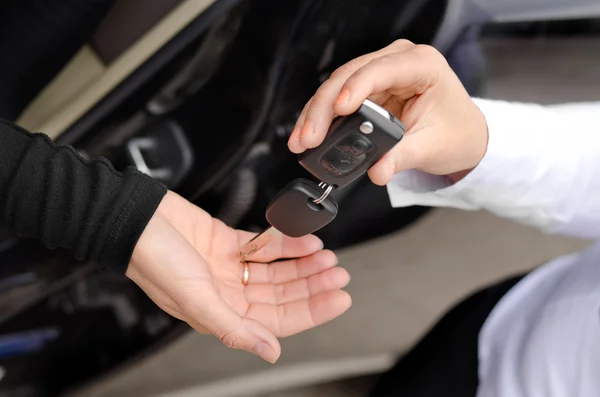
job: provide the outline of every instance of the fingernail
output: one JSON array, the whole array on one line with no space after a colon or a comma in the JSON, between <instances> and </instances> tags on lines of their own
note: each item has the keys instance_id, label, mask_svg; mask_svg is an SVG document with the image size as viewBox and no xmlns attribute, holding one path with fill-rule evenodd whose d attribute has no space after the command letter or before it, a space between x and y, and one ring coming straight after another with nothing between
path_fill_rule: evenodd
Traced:
<instances>
[{"instance_id":1,"label":"fingernail","mask_svg":"<svg viewBox=\"0 0 600 397\"><path fill-rule=\"evenodd\" d=\"M296 127L290 136L289 143L288 141L288 146L292 152L296 153L297 154L301 153L305 150L302 146L300 142L300 128Z\"/></svg>"},{"instance_id":2,"label":"fingernail","mask_svg":"<svg viewBox=\"0 0 600 397\"><path fill-rule=\"evenodd\" d=\"M297 126L296 125L290 135L290 139L297 139L300 134L301 128Z\"/></svg>"},{"instance_id":3,"label":"fingernail","mask_svg":"<svg viewBox=\"0 0 600 397\"><path fill-rule=\"evenodd\" d=\"M265 342L260 342L252 349L252 353L262 358L273 365L277 361L278 357L274 350Z\"/></svg>"},{"instance_id":4,"label":"fingernail","mask_svg":"<svg viewBox=\"0 0 600 397\"><path fill-rule=\"evenodd\" d=\"M349 103L350 98L350 93L349 89L345 88L344 88L339 95L335 102L336 105Z\"/></svg>"},{"instance_id":5,"label":"fingernail","mask_svg":"<svg viewBox=\"0 0 600 397\"><path fill-rule=\"evenodd\" d=\"M305 151L305 150L302 146L299 140L290 141L289 146L290 151L296 154L299 154Z\"/></svg>"}]
</instances>

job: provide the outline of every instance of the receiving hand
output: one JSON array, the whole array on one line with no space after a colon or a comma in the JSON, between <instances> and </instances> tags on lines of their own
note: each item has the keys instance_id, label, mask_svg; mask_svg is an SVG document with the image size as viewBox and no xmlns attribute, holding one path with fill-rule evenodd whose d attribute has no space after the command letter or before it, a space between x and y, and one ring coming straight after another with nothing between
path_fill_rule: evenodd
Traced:
<instances>
[{"instance_id":1,"label":"receiving hand","mask_svg":"<svg viewBox=\"0 0 600 397\"><path fill-rule=\"evenodd\" d=\"M306 105L289 140L288 146L292 152L299 153L317 146L323 141L334 116L343 116L355 112L365 99L369 98L387 109L404 123L407 129L405 136L397 146L369 170L369 176L375 184L384 185L390 182L394 174L404 170L415 169L432 174L449 176L456 181L478 165L486 152L487 144L487 126L484 117L442 55L432 47L414 44L405 40L400 40L380 50L353 60L336 70Z\"/></svg>"},{"instance_id":2,"label":"receiving hand","mask_svg":"<svg viewBox=\"0 0 600 397\"><path fill-rule=\"evenodd\" d=\"M255 236L247 232L234 230L174 193L168 192L136 245L127 273L128 277L138 284L158 306L173 316L186 322L199 332L215 334L226 346L249 351L272 363L280 356L281 350L277 337L286 337L314 327L338 317L351 306L350 296L342 290L349 282L349 275L344 269L337 267L337 257L330 251L322 250L322 242L312 235L297 239L282 237L254 255L249 266L249 281L247 287L242 284L243 267L239 257L239 247Z\"/></svg>"}]
</instances>

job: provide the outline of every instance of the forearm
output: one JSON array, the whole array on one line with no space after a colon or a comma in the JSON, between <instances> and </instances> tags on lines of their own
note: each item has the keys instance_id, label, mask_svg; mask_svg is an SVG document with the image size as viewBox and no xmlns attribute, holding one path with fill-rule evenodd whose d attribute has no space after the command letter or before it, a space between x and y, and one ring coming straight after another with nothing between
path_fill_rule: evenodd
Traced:
<instances>
[{"instance_id":1,"label":"forearm","mask_svg":"<svg viewBox=\"0 0 600 397\"><path fill-rule=\"evenodd\" d=\"M535 226L547 232L590 238L600 237L600 104L587 104L552 107L484 100L475 100L486 117L489 130L489 139L487 152L480 164L462 180L454 184L446 178L430 177L429 184L423 183L423 174L412 172L398 176L388 188L392 202L396 206L401 206L418 204L456 207L466 209L484 209L525 224Z\"/></svg>"},{"instance_id":2,"label":"forearm","mask_svg":"<svg viewBox=\"0 0 600 397\"><path fill-rule=\"evenodd\" d=\"M124 272L136 242L167 190L156 181L132 169L122 174L115 171L106 160L86 161L71 148L53 144L45 135L31 134L7 122L0 121L0 210L9 227L23 237L39 239L44 246L51 249L61 247L70 249L78 260L88 259L97 262L102 267L109 267Z\"/></svg>"}]
</instances>

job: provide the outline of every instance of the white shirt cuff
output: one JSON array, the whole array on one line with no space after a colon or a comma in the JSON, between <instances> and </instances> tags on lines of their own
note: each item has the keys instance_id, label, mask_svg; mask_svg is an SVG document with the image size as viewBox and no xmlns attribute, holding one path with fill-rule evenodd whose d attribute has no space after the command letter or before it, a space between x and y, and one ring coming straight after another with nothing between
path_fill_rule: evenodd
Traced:
<instances>
[{"instance_id":1,"label":"white shirt cuff","mask_svg":"<svg viewBox=\"0 0 600 397\"><path fill-rule=\"evenodd\" d=\"M398 173L387 187L391 203L395 207L418 205L456 208L466 210L484 209L496 214L545 229L551 228L557 217L553 212L554 205L548 180L556 183L558 179L572 176L573 160L563 161L559 160L562 153L560 119L554 119L558 114L551 112L539 105L519 104L483 99L473 99L486 118L489 134L487 151L479 165L460 181L454 184L446 177L429 175L415 170ZM557 168L562 168L561 175L554 175ZM565 185L559 182L556 186Z\"/></svg>"},{"instance_id":2,"label":"white shirt cuff","mask_svg":"<svg viewBox=\"0 0 600 397\"><path fill-rule=\"evenodd\" d=\"M481 205L467 193L474 190L483 181L490 178L490 174L500 166L507 149L509 134L497 133L496 128L492 129L489 124L499 124L494 118L494 112L489 112L486 116L490 131L486 153L479 165L460 181L453 183L448 177L428 174L417 170L409 170L396 174L393 179L387 186L388 194L393 207L404 207L416 205L439 207L448 207L466 210L474 210L481 209ZM483 100L473 99L481 108L486 106L487 102Z\"/></svg>"}]
</instances>

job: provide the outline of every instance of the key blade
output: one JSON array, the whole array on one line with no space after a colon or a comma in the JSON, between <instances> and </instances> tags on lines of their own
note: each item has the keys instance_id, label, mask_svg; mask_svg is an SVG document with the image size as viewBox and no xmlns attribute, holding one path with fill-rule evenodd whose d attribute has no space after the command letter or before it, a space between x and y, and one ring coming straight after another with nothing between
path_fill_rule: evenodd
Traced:
<instances>
[{"instance_id":1,"label":"key blade","mask_svg":"<svg viewBox=\"0 0 600 397\"><path fill-rule=\"evenodd\" d=\"M281 234L276 228L270 226L264 231L256 236L245 244L240 248L240 253L241 261L244 262L250 257L262 249Z\"/></svg>"}]
</instances>

